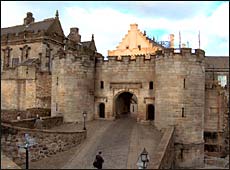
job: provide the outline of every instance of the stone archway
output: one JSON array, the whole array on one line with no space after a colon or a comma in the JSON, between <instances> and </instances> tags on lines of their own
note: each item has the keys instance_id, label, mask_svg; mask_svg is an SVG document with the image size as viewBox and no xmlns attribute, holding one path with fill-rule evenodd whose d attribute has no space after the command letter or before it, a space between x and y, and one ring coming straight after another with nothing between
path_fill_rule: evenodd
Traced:
<instances>
[{"instance_id":1,"label":"stone archway","mask_svg":"<svg viewBox=\"0 0 230 170\"><path fill-rule=\"evenodd\" d=\"M137 98L134 94L130 92L125 91L123 92L122 92L116 95L114 99L114 107L115 105L114 109L115 117L119 117L123 115L126 115L132 113L136 113L137 111Z\"/></svg>"}]
</instances>

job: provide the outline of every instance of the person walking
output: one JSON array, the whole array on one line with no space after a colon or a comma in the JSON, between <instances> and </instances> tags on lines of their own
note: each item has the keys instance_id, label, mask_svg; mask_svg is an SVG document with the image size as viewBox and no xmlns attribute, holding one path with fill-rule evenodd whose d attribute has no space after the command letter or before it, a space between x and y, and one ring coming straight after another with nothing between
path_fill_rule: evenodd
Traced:
<instances>
[{"instance_id":1,"label":"person walking","mask_svg":"<svg viewBox=\"0 0 230 170\"><path fill-rule=\"evenodd\" d=\"M96 156L94 163L93 162L94 167L96 167L98 169L102 169L102 164L103 166L104 160L102 156L101 157L102 152L100 150L99 152Z\"/></svg>"}]
</instances>

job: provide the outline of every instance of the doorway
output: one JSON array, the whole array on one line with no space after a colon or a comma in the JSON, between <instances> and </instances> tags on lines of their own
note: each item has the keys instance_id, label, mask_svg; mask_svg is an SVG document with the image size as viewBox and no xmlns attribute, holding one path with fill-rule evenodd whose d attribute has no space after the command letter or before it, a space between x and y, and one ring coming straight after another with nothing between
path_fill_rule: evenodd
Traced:
<instances>
[{"instance_id":1,"label":"doorway","mask_svg":"<svg viewBox=\"0 0 230 170\"><path fill-rule=\"evenodd\" d=\"M100 103L99 106L99 117L101 118L105 118L105 104L104 103Z\"/></svg>"},{"instance_id":2,"label":"doorway","mask_svg":"<svg viewBox=\"0 0 230 170\"><path fill-rule=\"evenodd\" d=\"M147 120L154 120L155 118L155 108L153 104L148 104L147 107Z\"/></svg>"},{"instance_id":3,"label":"doorway","mask_svg":"<svg viewBox=\"0 0 230 170\"><path fill-rule=\"evenodd\" d=\"M119 94L115 99L115 116L118 117L122 116L123 115L130 115L128 114L137 112L137 97L133 94L129 92L123 92Z\"/></svg>"}]
</instances>

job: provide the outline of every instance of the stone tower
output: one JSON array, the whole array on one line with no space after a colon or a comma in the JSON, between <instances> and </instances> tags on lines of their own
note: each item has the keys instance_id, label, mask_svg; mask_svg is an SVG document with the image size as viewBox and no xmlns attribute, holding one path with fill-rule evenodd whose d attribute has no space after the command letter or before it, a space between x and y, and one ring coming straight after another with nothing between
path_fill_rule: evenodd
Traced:
<instances>
[{"instance_id":1,"label":"stone tower","mask_svg":"<svg viewBox=\"0 0 230 170\"><path fill-rule=\"evenodd\" d=\"M186 168L187 167L202 167L204 158L204 143L203 138L205 98L205 77L204 58L205 54L203 50L197 49L192 53L190 48L182 48L179 53L174 53L174 49L165 49L162 53L160 50L156 57L155 69L156 77L156 99L155 103L156 109L156 114L155 125L160 129L165 128L170 125L175 126L175 161L176 167Z\"/></svg>"},{"instance_id":2,"label":"stone tower","mask_svg":"<svg viewBox=\"0 0 230 170\"><path fill-rule=\"evenodd\" d=\"M94 107L92 107L94 104L94 77L95 73L94 70L95 66L94 51L87 49L81 45L76 51L72 51L67 49L65 50L61 49L54 58L53 61L52 84L52 96L51 115L54 116L62 114L65 122L79 122L83 121L83 116L82 114L85 110L87 113L87 120L92 120L94 117Z\"/></svg>"}]
</instances>

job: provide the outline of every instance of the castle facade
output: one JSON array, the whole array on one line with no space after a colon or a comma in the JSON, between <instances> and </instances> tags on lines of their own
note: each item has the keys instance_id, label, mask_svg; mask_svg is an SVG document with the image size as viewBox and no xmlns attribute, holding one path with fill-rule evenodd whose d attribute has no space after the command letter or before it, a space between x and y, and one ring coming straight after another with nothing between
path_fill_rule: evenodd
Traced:
<instances>
[{"instance_id":1,"label":"castle facade","mask_svg":"<svg viewBox=\"0 0 230 170\"><path fill-rule=\"evenodd\" d=\"M31 13L27 13L24 23L25 24L1 29L1 108L7 110L13 109L20 110L25 110L29 108L51 108L51 116L63 115L65 122L78 122L83 120L82 113L87 111L87 120L100 119L114 120L127 113L136 118L137 122L150 122L159 129L175 126L175 139L176 167L203 167L204 151L216 154L222 154L225 150L225 134L228 127L228 104L229 98L228 94L229 84L229 58L222 56L206 56L204 50L200 49L183 48L175 49L172 41L170 48L166 48L154 40L147 37L146 33L139 30L137 24L131 24L129 30L115 50L108 51L108 59L104 58L97 50L93 34L91 40L82 43L78 28L71 28L68 37L64 35L57 11L55 17L36 22Z\"/></svg>"}]
</instances>

